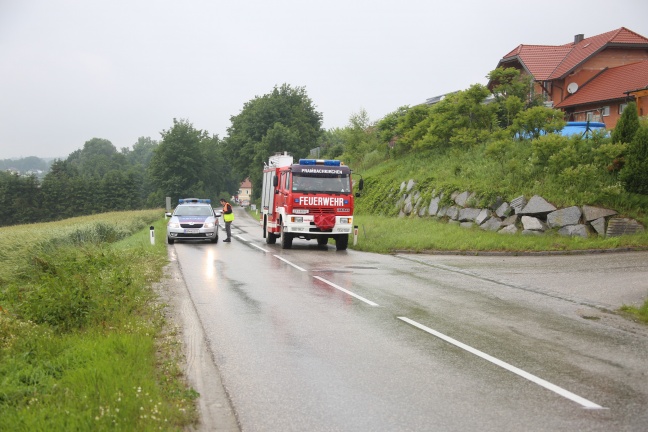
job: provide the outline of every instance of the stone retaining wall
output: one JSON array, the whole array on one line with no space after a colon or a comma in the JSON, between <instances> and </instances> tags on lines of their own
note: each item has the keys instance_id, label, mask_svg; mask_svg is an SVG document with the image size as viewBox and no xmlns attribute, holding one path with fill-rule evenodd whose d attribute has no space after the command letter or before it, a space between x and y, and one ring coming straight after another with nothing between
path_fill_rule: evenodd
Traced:
<instances>
[{"instance_id":1,"label":"stone retaining wall","mask_svg":"<svg viewBox=\"0 0 648 432\"><path fill-rule=\"evenodd\" d=\"M643 232L645 228L636 220L619 216L615 210L586 205L558 208L536 194L528 200L522 195L508 202L498 199L486 208L475 208L469 206L478 200L474 193L468 191L452 193L450 197L451 205L443 205L445 194L434 191L429 202L425 202L420 192L414 189L415 181L410 179L407 184L403 182L399 190L400 197L397 203L400 218L414 214L423 217L428 216L447 219L449 223L457 223L464 227L478 226L482 229L505 234L541 235L549 230L555 230L561 235L587 237L591 235L610 237Z\"/></svg>"}]
</instances>

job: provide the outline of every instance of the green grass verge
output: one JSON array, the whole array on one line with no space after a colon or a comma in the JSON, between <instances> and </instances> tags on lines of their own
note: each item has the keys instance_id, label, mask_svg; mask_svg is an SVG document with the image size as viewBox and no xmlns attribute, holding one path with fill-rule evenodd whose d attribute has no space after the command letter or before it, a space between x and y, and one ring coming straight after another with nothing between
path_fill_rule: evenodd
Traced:
<instances>
[{"instance_id":1,"label":"green grass verge","mask_svg":"<svg viewBox=\"0 0 648 432\"><path fill-rule=\"evenodd\" d=\"M516 253L558 251L574 251L628 248L633 249L648 250L648 231L637 235L605 238L597 237L584 238L578 237L568 237L549 232L541 236L507 235L483 230L477 227L463 228L457 224L447 223L434 218L406 217L392 217L369 215L355 215L354 224L358 226L358 242L353 248L359 250L381 253L390 253L398 251L424 252L428 251L443 252L461 252L466 254L484 252L503 252Z\"/></svg>"},{"instance_id":2,"label":"green grass verge","mask_svg":"<svg viewBox=\"0 0 648 432\"><path fill-rule=\"evenodd\" d=\"M72 219L51 224L38 224L0 229L0 247L11 264L11 271L0 271L0 397L1 429L16 431L119 430L182 430L196 421L195 393L184 381L180 365L180 344L164 317L164 307L159 302L152 287L162 276L168 258L164 239L165 221L159 218L161 210L142 212L123 212ZM158 234L154 246L150 242L150 224Z\"/></svg>"}]
</instances>

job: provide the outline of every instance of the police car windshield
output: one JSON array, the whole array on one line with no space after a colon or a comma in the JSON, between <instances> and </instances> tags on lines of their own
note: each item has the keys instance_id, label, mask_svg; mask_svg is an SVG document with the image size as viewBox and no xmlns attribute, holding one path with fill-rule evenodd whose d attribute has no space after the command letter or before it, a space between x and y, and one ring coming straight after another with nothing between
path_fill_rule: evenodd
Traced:
<instances>
[{"instance_id":1,"label":"police car windshield","mask_svg":"<svg viewBox=\"0 0 648 432\"><path fill-rule=\"evenodd\" d=\"M198 206L185 205L176 207L175 216L212 216L212 212L211 207L203 205L204 206Z\"/></svg>"},{"instance_id":2,"label":"police car windshield","mask_svg":"<svg viewBox=\"0 0 648 432\"><path fill-rule=\"evenodd\" d=\"M350 193L350 180L348 174L334 175L305 175L301 173L293 173L292 191L297 192L313 192L336 193Z\"/></svg>"}]
</instances>

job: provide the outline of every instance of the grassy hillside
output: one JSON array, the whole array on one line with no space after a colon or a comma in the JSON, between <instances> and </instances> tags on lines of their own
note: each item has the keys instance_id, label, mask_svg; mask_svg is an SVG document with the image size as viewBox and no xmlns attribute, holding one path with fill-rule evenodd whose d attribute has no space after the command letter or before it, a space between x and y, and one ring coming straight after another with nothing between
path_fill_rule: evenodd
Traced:
<instances>
[{"instance_id":1,"label":"grassy hillside","mask_svg":"<svg viewBox=\"0 0 648 432\"><path fill-rule=\"evenodd\" d=\"M416 184L414 189L419 191L428 204L433 193L444 192L448 203L451 192L474 191L480 199L473 206L487 206L499 196L507 202L523 194L528 198L539 194L557 207L590 205L616 209L620 214L635 218L648 227L648 196L628 193L624 191L614 173L610 173L604 168L608 162L606 158L601 157L598 163L589 162L562 167L558 170L558 162L539 161L539 150L534 150L538 145L531 142L524 142L514 145L508 145L497 154L491 145L474 146L466 149L452 149L446 152L434 151L422 151L386 160L361 173L366 184L362 196L356 202L356 214L394 216L398 214L396 203L401 196L400 185L413 179ZM575 141L575 146L591 146L578 152L591 154L593 161L602 151L594 147L596 143Z\"/></svg>"}]
</instances>

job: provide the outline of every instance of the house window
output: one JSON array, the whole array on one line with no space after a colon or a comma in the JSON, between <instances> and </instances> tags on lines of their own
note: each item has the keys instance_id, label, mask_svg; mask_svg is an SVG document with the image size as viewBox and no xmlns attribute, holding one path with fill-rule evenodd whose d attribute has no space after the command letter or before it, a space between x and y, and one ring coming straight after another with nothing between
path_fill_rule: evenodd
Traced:
<instances>
[{"instance_id":1,"label":"house window","mask_svg":"<svg viewBox=\"0 0 648 432\"><path fill-rule=\"evenodd\" d=\"M619 114L622 114L626 107L627 107L627 103L623 103L619 105Z\"/></svg>"},{"instance_id":2,"label":"house window","mask_svg":"<svg viewBox=\"0 0 648 432\"><path fill-rule=\"evenodd\" d=\"M608 106L603 106L601 110L601 115L605 117L610 115L610 107Z\"/></svg>"},{"instance_id":3,"label":"house window","mask_svg":"<svg viewBox=\"0 0 648 432\"><path fill-rule=\"evenodd\" d=\"M593 121L594 119L594 112L590 111L586 113L586 121Z\"/></svg>"}]
</instances>

